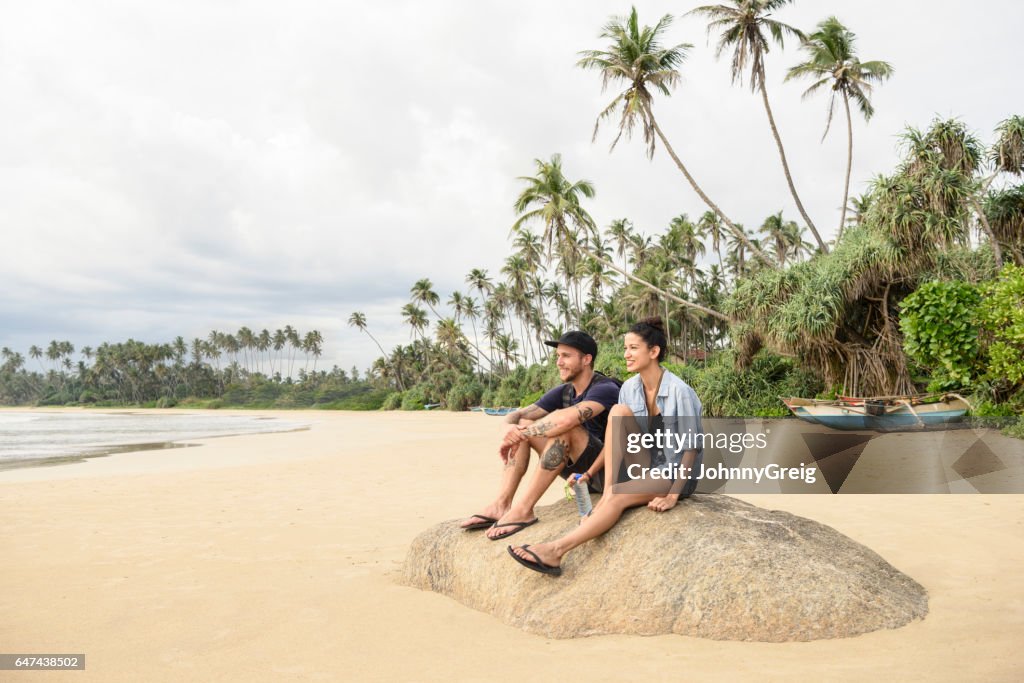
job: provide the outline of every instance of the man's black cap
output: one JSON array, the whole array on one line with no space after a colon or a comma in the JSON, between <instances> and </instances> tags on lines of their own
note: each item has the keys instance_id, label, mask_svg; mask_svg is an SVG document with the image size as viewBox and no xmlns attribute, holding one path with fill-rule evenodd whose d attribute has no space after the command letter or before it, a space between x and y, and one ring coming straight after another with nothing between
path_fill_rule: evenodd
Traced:
<instances>
[{"instance_id":1,"label":"man's black cap","mask_svg":"<svg viewBox=\"0 0 1024 683\"><path fill-rule=\"evenodd\" d=\"M550 340L543 342L548 346L555 348L559 345L565 345L570 346L579 350L585 354L589 354L596 358L598 350L597 344L593 338L585 332L579 331L569 331L561 336L559 340Z\"/></svg>"}]
</instances>

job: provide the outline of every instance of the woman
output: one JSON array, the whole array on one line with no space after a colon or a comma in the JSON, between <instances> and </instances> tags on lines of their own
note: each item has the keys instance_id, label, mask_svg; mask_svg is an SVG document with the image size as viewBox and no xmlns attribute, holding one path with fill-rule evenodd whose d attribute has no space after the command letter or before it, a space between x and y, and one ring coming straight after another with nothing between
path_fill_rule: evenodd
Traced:
<instances>
[{"instance_id":1,"label":"woman","mask_svg":"<svg viewBox=\"0 0 1024 683\"><path fill-rule=\"evenodd\" d=\"M667 511L676 505L680 497L688 497L696 487L701 458L700 439L693 436L701 433L701 404L693 389L678 377L661 366L666 347L664 326L660 318L649 318L632 326L624 338L624 353L627 371L637 373L624 383L619 394L619 403L612 407L607 427L604 450L591 467L580 478L587 482L603 468L606 482L611 482L590 515L583 519L577 529L557 540L539 544L508 547L508 551L517 562L542 573L560 575L562 558L573 548L604 533L616 523L626 509L644 505L657 512ZM663 448L644 448L640 438L645 432L651 435L646 441L656 443L655 437L661 433Z\"/></svg>"}]
</instances>

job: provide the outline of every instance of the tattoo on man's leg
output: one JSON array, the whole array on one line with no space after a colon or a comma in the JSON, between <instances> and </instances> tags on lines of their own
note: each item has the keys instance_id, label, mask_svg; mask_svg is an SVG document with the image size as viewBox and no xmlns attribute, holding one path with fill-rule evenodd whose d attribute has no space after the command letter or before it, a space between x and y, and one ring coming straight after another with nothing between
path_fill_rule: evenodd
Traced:
<instances>
[{"instance_id":1,"label":"tattoo on man's leg","mask_svg":"<svg viewBox=\"0 0 1024 683\"><path fill-rule=\"evenodd\" d=\"M509 456L505 462L505 469L509 469L514 467L516 463L515 456Z\"/></svg>"},{"instance_id":2,"label":"tattoo on man's leg","mask_svg":"<svg viewBox=\"0 0 1024 683\"><path fill-rule=\"evenodd\" d=\"M544 469L551 470L556 470L564 463L568 464L569 461L568 454L569 443L561 439L555 438L543 455L541 464Z\"/></svg>"}]
</instances>

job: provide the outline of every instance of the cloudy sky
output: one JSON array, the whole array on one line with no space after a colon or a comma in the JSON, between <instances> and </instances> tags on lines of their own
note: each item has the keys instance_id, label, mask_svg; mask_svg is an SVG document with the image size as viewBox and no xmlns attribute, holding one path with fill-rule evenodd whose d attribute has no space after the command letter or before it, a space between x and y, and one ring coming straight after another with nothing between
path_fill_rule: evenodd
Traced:
<instances>
[{"instance_id":1,"label":"cloudy sky","mask_svg":"<svg viewBox=\"0 0 1024 683\"><path fill-rule=\"evenodd\" d=\"M20 351L61 338L79 347L134 338L155 343L247 327L319 329L327 341L322 363L367 367L377 349L344 322L353 310L361 310L386 348L409 339L398 314L415 279L429 277L444 300L475 266L497 273L506 254L518 176L533 174L533 160L561 152L567 176L593 181L598 196L586 206L600 225L628 216L639 230L655 235L678 213L699 216L705 209L663 152L648 162L639 139L608 152L610 133L590 142L594 117L613 95L601 92L598 75L575 68L578 50L605 47L597 35L609 15L628 13L628 3L602 1L500 3L465 0L350 2L95 2L45 1L0 4L0 276L0 344ZM960 117L987 142L999 120L1024 112L1018 41L1024 5L1011 0L802 0L776 16L805 30L832 13L858 35L860 58L889 60L897 73L873 95L877 113L869 125L856 119L852 192L894 165L896 136L906 124L925 127L934 115ZM654 106L661 125L697 179L730 216L751 228L778 209L797 219L759 99L729 81L727 61L716 62L701 18L678 17L668 41L693 43L679 90ZM823 144L826 97L801 102L802 85L781 83L785 70L801 58L795 44L768 55L769 90L799 192L816 223L830 235L838 222L845 158L845 127L838 124ZM637 2L642 23L685 12L697 3Z\"/></svg>"}]
</instances>

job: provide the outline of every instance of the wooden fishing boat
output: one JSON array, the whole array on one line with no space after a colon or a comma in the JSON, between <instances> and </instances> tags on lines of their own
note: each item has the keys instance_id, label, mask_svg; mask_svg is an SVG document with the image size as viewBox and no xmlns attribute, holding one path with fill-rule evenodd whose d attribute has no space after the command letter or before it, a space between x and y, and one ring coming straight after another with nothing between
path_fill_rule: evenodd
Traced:
<instances>
[{"instance_id":1,"label":"wooden fishing boat","mask_svg":"<svg viewBox=\"0 0 1024 683\"><path fill-rule=\"evenodd\" d=\"M941 427L950 423L958 422L971 407L965 399L957 394L920 396L850 397L841 396L833 400L808 399L796 397L780 397L793 414L802 420L840 430L863 430L886 431L918 430Z\"/></svg>"}]
</instances>

